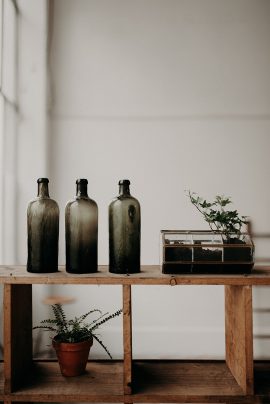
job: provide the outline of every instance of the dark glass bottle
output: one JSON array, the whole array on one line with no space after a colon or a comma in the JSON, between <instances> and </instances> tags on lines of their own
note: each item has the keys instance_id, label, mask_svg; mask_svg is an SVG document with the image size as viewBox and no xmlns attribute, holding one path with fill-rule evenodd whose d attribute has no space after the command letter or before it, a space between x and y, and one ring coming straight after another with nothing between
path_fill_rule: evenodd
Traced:
<instances>
[{"instance_id":1,"label":"dark glass bottle","mask_svg":"<svg viewBox=\"0 0 270 404\"><path fill-rule=\"evenodd\" d=\"M109 271L115 273L136 273L140 272L140 234L141 228L140 205L137 199L131 196L129 188L130 182L129 180L121 180L119 183L119 194L111 203L109 207Z\"/></svg>"},{"instance_id":2,"label":"dark glass bottle","mask_svg":"<svg viewBox=\"0 0 270 404\"><path fill-rule=\"evenodd\" d=\"M38 193L37 198L29 203L27 213L28 246L27 272L43 273L58 272L58 251L59 229L59 209L57 203L49 197L48 182L50 181L46 178L40 178L37 180L38 186Z\"/></svg>"},{"instance_id":3,"label":"dark glass bottle","mask_svg":"<svg viewBox=\"0 0 270 404\"><path fill-rule=\"evenodd\" d=\"M67 203L65 213L66 248L66 271L72 273L90 273L97 272L98 234L98 208L96 202L88 197L87 190L88 179L79 179L76 181L77 187L77 191L75 199Z\"/></svg>"}]
</instances>

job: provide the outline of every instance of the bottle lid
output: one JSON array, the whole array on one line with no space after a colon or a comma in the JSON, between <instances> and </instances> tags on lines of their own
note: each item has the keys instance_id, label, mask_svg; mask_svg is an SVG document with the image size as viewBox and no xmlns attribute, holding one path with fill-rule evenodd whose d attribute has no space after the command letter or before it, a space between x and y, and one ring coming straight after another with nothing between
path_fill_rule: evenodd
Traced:
<instances>
[{"instance_id":1,"label":"bottle lid","mask_svg":"<svg viewBox=\"0 0 270 404\"><path fill-rule=\"evenodd\" d=\"M49 179L47 178L39 178L37 181L37 183L49 183Z\"/></svg>"},{"instance_id":2,"label":"bottle lid","mask_svg":"<svg viewBox=\"0 0 270 404\"><path fill-rule=\"evenodd\" d=\"M130 181L127 179L123 179L125 180L119 180L118 186L119 185L130 185Z\"/></svg>"},{"instance_id":3,"label":"bottle lid","mask_svg":"<svg viewBox=\"0 0 270 404\"><path fill-rule=\"evenodd\" d=\"M76 182L76 184L88 184L88 180L86 179L77 179Z\"/></svg>"}]
</instances>

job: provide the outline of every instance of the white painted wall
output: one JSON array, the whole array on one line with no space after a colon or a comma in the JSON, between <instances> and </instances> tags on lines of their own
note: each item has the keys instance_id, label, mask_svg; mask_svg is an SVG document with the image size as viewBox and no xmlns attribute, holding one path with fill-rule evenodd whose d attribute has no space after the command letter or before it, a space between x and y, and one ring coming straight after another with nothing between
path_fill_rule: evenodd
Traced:
<instances>
[{"instance_id":1,"label":"white painted wall","mask_svg":"<svg viewBox=\"0 0 270 404\"><path fill-rule=\"evenodd\" d=\"M18 124L16 148L16 155L17 161L15 182L17 203L14 215L16 223L16 236L14 243L10 243L12 258L6 264L26 264L27 258L27 223L26 214L28 202L37 196L37 177L48 177L48 144L47 95L48 88L47 75L47 0L18 0L19 15L18 34L18 61L17 65L18 95ZM48 307L42 304L41 300L50 293L50 287L39 285L33 287L33 321L35 325L42 319L48 317ZM46 349L46 344L41 344L38 349L34 343L34 350Z\"/></svg>"},{"instance_id":2,"label":"white painted wall","mask_svg":"<svg viewBox=\"0 0 270 404\"><path fill-rule=\"evenodd\" d=\"M18 6L19 10L18 43L19 54L18 55L18 92L19 114L17 145L17 195L19 203L17 205L17 214L19 218L17 228L17 258L18 262L25 262L26 258L26 210L29 200L37 196L37 177L45 177L48 175L47 148L48 141L47 136L47 65L46 61L47 27L47 8L46 1L42 0L26 0L28 1L18 0Z\"/></svg>"},{"instance_id":3,"label":"white painted wall","mask_svg":"<svg viewBox=\"0 0 270 404\"><path fill-rule=\"evenodd\" d=\"M107 207L112 197L117 194L117 181L122 178L130 178L132 194L140 200L142 209L142 264L157 264L159 260L159 230L166 228L205 228L204 224L188 201L183 190L191 189L210 199L218 192L230 195L241 213L251 216L256 231L269 231L270 219L269 157L270 147L270 52L269 48L270 28L270 2L266 0L99 0L55 0L52 48L50 54L52 89L51 145L49 167L51 195L58 201L61 210L60 263L64 263L64 209L66 201L74 196L76 178L84 177L89 179L89 195L97 201L99 208L99 264L108 264ZM136 357L203 357L224 357L224 336L223 289L219 287L198 287L136 287L133 294L134 326L134 351ZM108 309L121 306L121 290L113 287L65 287L60 292L78 297L78 307L96 305ZM107 328L108 337L113 338L108 344L116 356L121 356L121 321L113 329ZM269 313L255 316L255 334L269 334ZM269 289L255 289L255 307L270 307ZM255 353L257 357L269 357L270 340L255 339ZM39 170L33 170L36 178L40 176Z\"/></svg>"}]
</instances>

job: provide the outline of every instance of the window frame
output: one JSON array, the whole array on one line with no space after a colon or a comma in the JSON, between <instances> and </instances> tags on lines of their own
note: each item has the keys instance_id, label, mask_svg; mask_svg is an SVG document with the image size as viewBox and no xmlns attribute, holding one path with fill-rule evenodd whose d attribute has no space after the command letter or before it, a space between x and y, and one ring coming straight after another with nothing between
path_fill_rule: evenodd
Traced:
<instances>
[{"instance_id":1,"label":"window frame","mask_svg":"<svg viewBox=\"0 0 270 404\"><path fill-rule=\"evenodd\" d=\"M18 5L16 0L0 0L0 101L0 200L0 263L6 263L11 260L15 261L16 250L13 243L8 247L11 237L16 240L14 236L16 233L15 223L16 213L15 209L16 193L15 189L16 177L16 148L17 132L18 110L17 98L18 66L18 28L19 12Z\"/></svg>"}]
</instances>

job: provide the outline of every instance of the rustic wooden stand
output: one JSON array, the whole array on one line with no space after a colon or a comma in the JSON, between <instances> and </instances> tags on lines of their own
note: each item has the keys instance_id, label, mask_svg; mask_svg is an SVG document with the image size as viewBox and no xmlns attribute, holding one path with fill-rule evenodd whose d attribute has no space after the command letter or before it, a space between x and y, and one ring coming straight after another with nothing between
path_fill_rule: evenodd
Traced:
<instances>
[{"instance_id":1,"label":"rustic wooden stand","mask_svg":"<svg viewBox=\"0 0 270 404\"><path fill-rule=\"evenodd\" d=\"M182 403L270 403L270 366L268 362L253 363L252 304L252 285L270 285L270 267L257 268L251 275L163 275L158 266L143 266L141 273L128 276L109 274L107 267L99 267L99 273L87 275L77 275L67 274L62 267L57 274L28 274L24 267L0 266L0 281L4 286L4 360L0 370L0 400L9 403L17 401L24 402L63 402ZM90 361L85 375L73 378L64 378L60 373L57 362L51 361L32 361L32 284L118 285L122 285L123 297L123 316L124 356L123 361ZM132 359L132 313L131 300L132 285L225 285L225 325L226 361L179 361L142 360L136 361Z\"/></svg>"}]
</instances>

